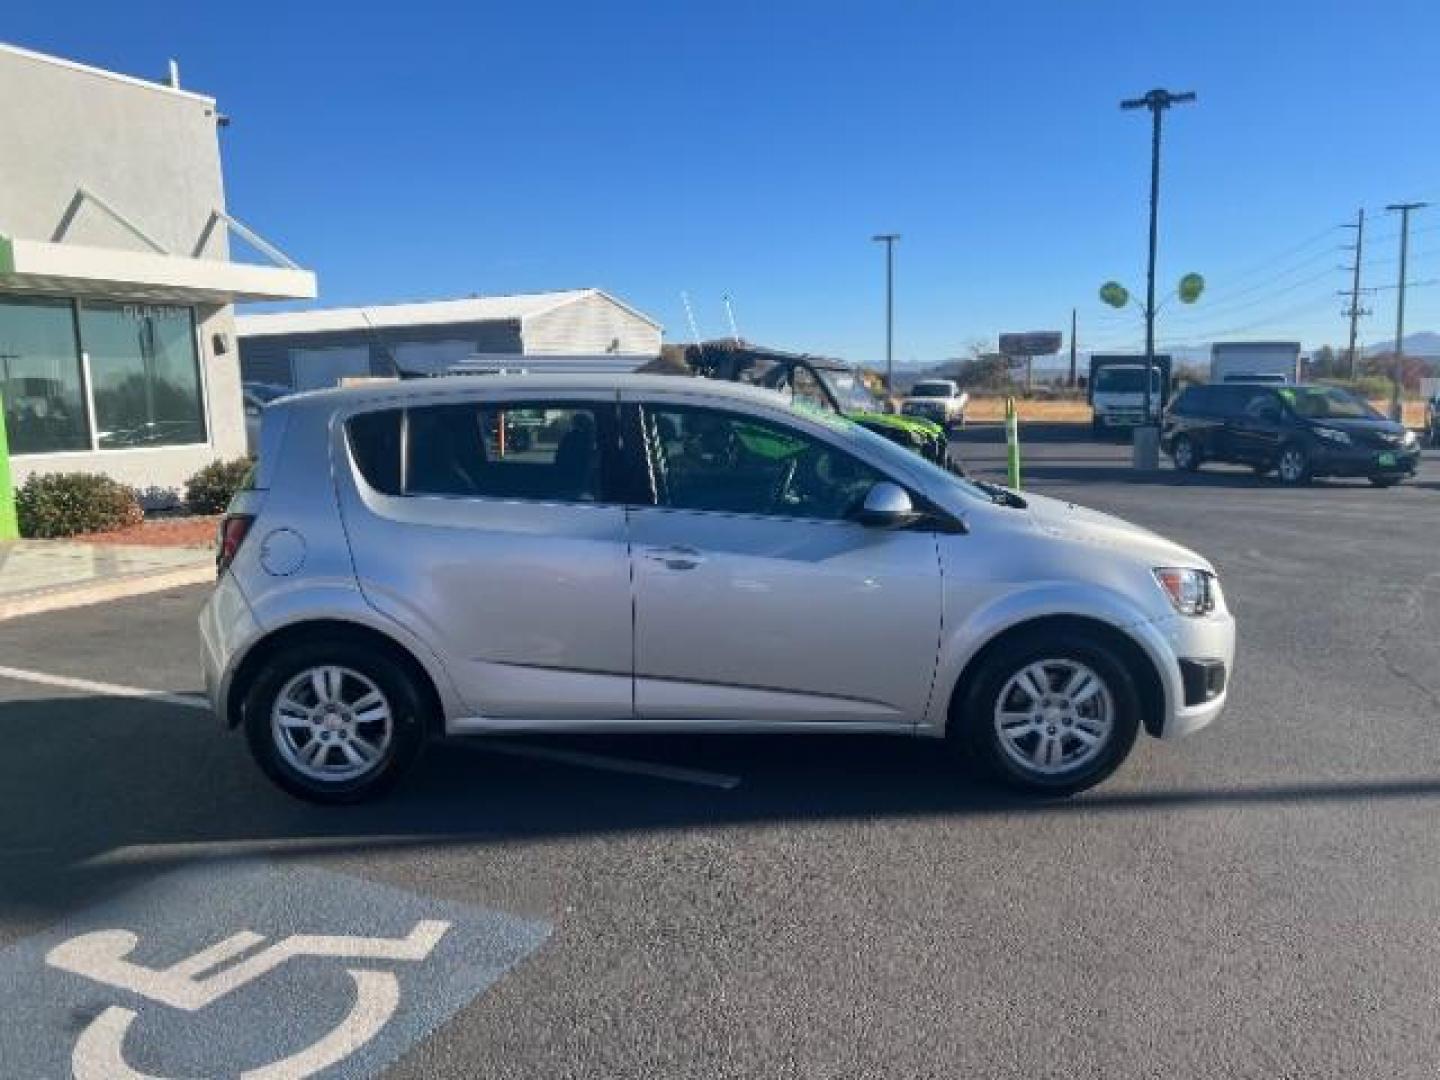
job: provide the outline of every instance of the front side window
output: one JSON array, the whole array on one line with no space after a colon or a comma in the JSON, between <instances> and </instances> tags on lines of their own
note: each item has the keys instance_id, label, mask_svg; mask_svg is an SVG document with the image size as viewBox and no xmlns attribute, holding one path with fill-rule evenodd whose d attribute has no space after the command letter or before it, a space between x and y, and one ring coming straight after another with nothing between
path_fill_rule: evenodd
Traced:
<instances>
[{"instance_id":1,"label":"front side window","mask_svg":"<svg viewBox=\"0 0 1440 1080\"><path fill-rule=\"evenodd\" d=\"M604 410L591 405L466 402L422 406L357 415L347 425L352 454L363 478L377 490L390 495L515 499L555 502L595 502L603 500L603 440L607 425Z\"/></svg>"},{"instance_id":2,"label":"front side window","mask_svg":"<svg viewBox=\"0 0 1440 1080\"><path fill-rule=\"evenodd\" d=\"M37 299L0 299L0 385L10 452L20 454L89 450L90 446L72 301Z\"/></svg>"},{"instance_id":3,"label":"front side window","mask_svg":"<svg viewBox=\"0 0 1440 1080\"><path fill-rule=\"evenodd\" d=\"M81 342L89 357L93 395L97 444L101 449L203 443L206 438L202 392L192 311L188 308L161 305L85 302L80 307Z\"/></svg>"},{"instance_id":4,"label":"front side window","mask_svg":"<svg viewBox=\"0 0 1440 1080\"><path fill-rule=\"evenodd\" d=\"M658 505L676 509L830 520L848 519L859 509L872 485L887 478L875 469L839 449L792 428L744 415L688 406L648 406L644 409L646 440L652 450Z\"/></svg>"},{"instance_id":5,"label":"front side window","mask_svg":"<svg viewBox=\"0 0 1440 1080\"><path fill-rule=\"evenodd\" d=\"M1295 387L1277 391L1299 416L1314 419L1384 419L1382 415L1359 396L1348 390L1337 387Z\"/></svg>"}]
</instances>

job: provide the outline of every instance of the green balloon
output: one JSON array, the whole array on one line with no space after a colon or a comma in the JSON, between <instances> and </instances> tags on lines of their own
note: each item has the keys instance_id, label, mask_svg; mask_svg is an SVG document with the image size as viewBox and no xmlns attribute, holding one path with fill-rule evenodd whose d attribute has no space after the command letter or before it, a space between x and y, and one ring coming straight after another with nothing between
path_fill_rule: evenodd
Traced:
<instances>
[{"instance_id":1,"label":"green balloon","mask_svg":"<svg viewBox=\"0 0 1440 1080\"><path fill-rule=\"evenodd\" d=\"M1125 287L1113 280L1104 284L1099 291L1100 299L1106 304L1118 309L1122 308L1129 302L1129 294Z\"/></svg>"},{"instance_id":2,"label":"green balloon","mask_svg":"<svg viewBox=\"0 0 1440 1080\"><path fill-rule=\"evenodd\" d=\"M1182 303L1190 304L1198 300L1204 290L1205 284L1204 278L1200 274L1191 272L1181 278L1178 288L1178 297Z\"/></svg>"}]
</instances>

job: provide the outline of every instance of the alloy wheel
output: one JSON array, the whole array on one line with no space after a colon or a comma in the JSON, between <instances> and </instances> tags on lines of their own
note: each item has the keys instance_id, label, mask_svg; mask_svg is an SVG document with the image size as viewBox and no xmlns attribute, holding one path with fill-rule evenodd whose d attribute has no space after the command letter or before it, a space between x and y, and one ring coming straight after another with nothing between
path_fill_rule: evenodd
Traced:
<instances>
[{"instance_id":1,"label":"alloy wheel","mask_svg":"<svg viewBox=\"0 0 1440 1080\"><path fill-rule=\"evenodd\" d=\"M1305 460L1301 451L1293 447L1289 447L1282 451L1278 465L1278 472L1281 479L1287 483L1296 483L1304 476Z\"/></svg>"},{"instance_id":2,"label":"alloy wheel","mask_svg":"<svg viewBox=\"0 0 1440 1080\"><path fill-rule=\"evenodd\" d=\"M1108 745L1114 726L1114 702L1108 686L1094 670L1075 659L1042 659L1028 664L1005 682L994 707L994 726L1002 752L1024 771L1045 776L1053 776L1078 770L1096 759Z\"/></svg>"},{"instance_id":3,"label":"alloy wheel","mask_svg":"<svg viewBox=\"0 0 1440 1080\"><path fill-rule=\"evenodd\" d=\"M307 779L331 783L355 780L380 767L386 759L394 733L393 713L387 697L370 678L352 669L332 664L305 669L286 682L276 697L271 713L271 735L283 759Z\"/></svg>"}]
</instances>

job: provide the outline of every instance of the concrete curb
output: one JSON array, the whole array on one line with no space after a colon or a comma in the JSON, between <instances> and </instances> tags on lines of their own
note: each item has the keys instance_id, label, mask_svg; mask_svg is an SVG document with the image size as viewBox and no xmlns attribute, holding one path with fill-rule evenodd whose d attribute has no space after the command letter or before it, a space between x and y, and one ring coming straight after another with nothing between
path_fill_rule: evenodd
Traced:
<instances>
[{"instance_id":1,"label":"concrete curb","mask_svg":"<svg viewBox=\"0 0 1440 1080\"><path fill-rule=\"evenodd\" d=\"M35 590L0 598L0 622L23 616L95 604L190 585L213 581L215 576L214 566L208 560L192 566L128 574L102 580Z\"/></svg>"}]
</instances>

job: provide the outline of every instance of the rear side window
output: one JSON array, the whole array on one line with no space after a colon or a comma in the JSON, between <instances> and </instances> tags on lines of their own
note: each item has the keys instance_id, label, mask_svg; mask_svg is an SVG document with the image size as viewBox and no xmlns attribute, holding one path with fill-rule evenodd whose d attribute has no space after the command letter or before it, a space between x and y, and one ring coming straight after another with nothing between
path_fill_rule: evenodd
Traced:
<instances>
[{"instance_id":1,"label":"rear side window","mask_svg":"<svg viewBox=\"0 0 1440 1080\"><path fill-rule=\"evenodd\" d=\"M381 493L394 496L401 494L401 433L403 410L394 409L357 415L348 421L347 430L352 456L361 475L370 486Z\"/></svg>"},{"instance_id":2,"label":"rear side window","mask_svg":"<svg viewBox=\"0 0 1440 1080\"><path fill-rule=\"evenodd\" d=\"M569 502L597 502L605 499L605 445L613 425L613 410L593 404L463 402L391 410L354 417L347 426L353 455L361 476L376 490L389 495L489 498Z\"/></svg>"}]
</instances>

